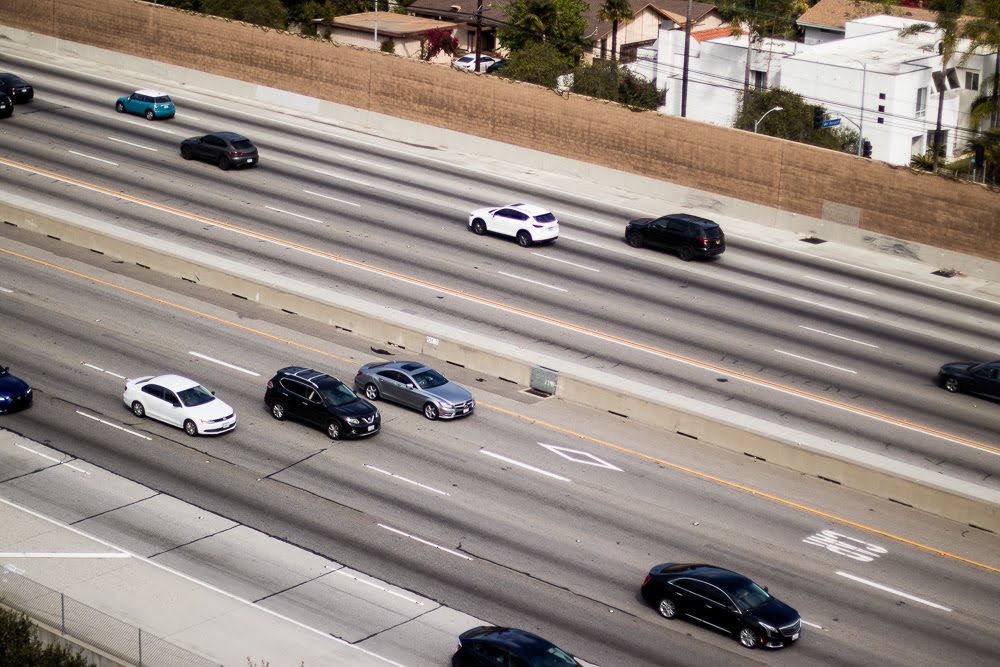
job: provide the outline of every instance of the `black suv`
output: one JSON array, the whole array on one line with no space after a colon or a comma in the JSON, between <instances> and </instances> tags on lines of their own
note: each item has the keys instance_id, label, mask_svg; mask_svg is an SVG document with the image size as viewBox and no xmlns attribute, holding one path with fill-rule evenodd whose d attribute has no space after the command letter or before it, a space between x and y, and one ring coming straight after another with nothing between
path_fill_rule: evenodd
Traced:
<instances>
[{"instance_id":1,"label":"black suv","mask_svg":"<svg viewBox=\"0 0 1000 667\"><path fill-rule=\"evenodd\" d=\"M353 392L351 388L333 376L312 369L300 367L287 367L278 370L274 377L268 381L264 400L274 418L280 420L291 417L324 429L331 439L367 437L376 433L380 430L380 413L376 407Z\"/></svg>"},{"instance_id":2,"label":"black suv","mask_svg":"<svg viewBox=\"0 0 1000 667\"><path fill-rule=\"evenodd\" d=\"M230 132L216 132L210 134L186 139L181 143L180 150L181 155L186 161L195 158L215 163L223 170L227 170L233 167L255 167L259 162L258 150L250 140L236 133Z\"/></svg>"},{"instance_id":3,"label":"black suv","mask_svg":"<svg viewBox=\"0 0 1000 667\"><path fill-rule=\"evenodd\" d=\"M688 214L671 214L657 218L641 218L629 222L626 228L625 238L629 245L635 248L646 246L657 247L675 251L681 260L689 261L698 256L710 256L722 254L725 250L725 236L720 226L712 220Z\"/></svg>"}]
</instances>

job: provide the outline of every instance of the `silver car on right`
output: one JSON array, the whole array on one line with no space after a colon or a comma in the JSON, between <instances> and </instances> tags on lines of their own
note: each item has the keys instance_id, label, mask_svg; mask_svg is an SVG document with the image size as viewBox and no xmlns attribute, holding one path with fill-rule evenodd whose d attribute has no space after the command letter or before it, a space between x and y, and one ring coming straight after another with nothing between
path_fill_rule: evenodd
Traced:
<instances>
[{"instance_id":1,"label":"silver car on right","mask_svg":"<svg viewBox=\"0 0 1000 667\"><path fill-rule=\"evenodd\" d=\"M427 420L450 419L471 415L475 407L475 400L468 390L444 377L441 373L419 362L411 361L393 361L389 362L374 362L363 365L358 371L354 381L354 389L372 401L382 398L422 411Z\"/></svg>"}]
</instances>

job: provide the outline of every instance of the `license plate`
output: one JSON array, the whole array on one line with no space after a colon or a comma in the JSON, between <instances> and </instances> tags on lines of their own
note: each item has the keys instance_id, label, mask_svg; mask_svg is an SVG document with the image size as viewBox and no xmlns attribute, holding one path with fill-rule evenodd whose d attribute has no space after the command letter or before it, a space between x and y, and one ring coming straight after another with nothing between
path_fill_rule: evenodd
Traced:
<instances>
[{"instance_id":1,"label":"license plate","mask_svg":"<svg viewBox=\"0 0 1000 667\"><path fill-rule=\"evenodd\" d=\"M252 159L248 159L247 162L249 164L254 162L255 161L251 158Z\"/></svg>"},{"instance_id":2,"label":"license plate","mask_svg":"<svg viewBox=\"0 0 1000 667\"><path fill-rule=\"evenodd\" d=\"M369 432L374 430L374 425L370 425L367 427L367 431L369 431Z\"/></svg>"},{"instance_id":3,"label":"license plate","mask_svg":"<svg viewBox=\"0 0 1000 667\"><path fill-rule=\"evenodd\" d=\"M797 632L798 633L794 633L791 638L792 641L796 641L799 637L799 633Z\"/></svg>"}]
</instances>

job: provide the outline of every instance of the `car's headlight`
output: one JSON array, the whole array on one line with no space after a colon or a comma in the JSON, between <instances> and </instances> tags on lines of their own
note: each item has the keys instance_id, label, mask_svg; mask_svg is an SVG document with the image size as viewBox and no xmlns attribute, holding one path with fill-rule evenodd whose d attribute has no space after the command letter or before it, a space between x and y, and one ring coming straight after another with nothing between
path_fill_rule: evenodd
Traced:
<instances>
[{"instance_id":1,"label":"car's headlight","mask_svg":"<svg viewBox=\"0 0 1000 667\"><path fill-rule=\"evenodd\" d=\"M360 424L360 420L357 418L351 417L349 417L345 418L346 423L347 423L352 426L356 426Z\"/></svg>"},{"instance_id":2,"label":"car's headlight","mask_svg":"<svg viewBox=\"0 0 1000 667\"><path fill-rule=\"evenodd\" d=\"M0 395L0 403L4 403L9 402L12 400L10 396L6 395Z\"/></svg>"},{"instance_id":3,"label":"car's headlight","mask_svg":"<svg viewBox=\"0 0 1000 667\"><path fill-rule=\"evenodd\" d=\"M759 625L766 631L770 634L778 634L777 628L761 621L758 621Z\"/></svg>"}]
</instances>

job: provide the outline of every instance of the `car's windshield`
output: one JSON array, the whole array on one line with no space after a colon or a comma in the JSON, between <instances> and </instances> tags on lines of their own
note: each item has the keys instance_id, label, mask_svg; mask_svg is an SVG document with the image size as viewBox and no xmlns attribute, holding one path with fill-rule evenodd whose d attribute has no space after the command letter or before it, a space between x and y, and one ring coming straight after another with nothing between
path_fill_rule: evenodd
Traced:
<instances>
[{"instance_id":1,"label":"car's windshield","mask_svg":"<svg viewBox=\"0 0 1000 667\"><path fill-rule=\"evenodd\" d=\"M339 383L331 386L324 386L320 388L320 392L324 398L324 402L329 406L341 406L358 400L357 396L346 384Z\"/></svg>"},{"instance_id":2,"label":"car's windshield","mask_svg":"<svg viewBox=\"0 0 1000 667\"><path fill-rule=\"evenodd\" d=\"M197 385L188 389L178 392L178 397L184 406L190 407L206 404L216 399L211 392L200 385Z\"/></svg>"},{"instance_id":3,"label":"car's windshield","mask_svg":"<svg viewBox=\"0 0 1000 667\"><path fill-rule=\"evenodd\" d=\"M6 80L10 85L19 86L23 86L28 84L24 80L16 76L11 76Z\"/></svg>"},{"instance_id":4,"label":"car's windshield","mask_svg":"<svg viewBox=\"0 0 1000 667\"><path fill-rule=\"evenodd\" d=\"M755 583L751 582L749 584L733 592L732 596L741 611L749 611L756 608L765 602L770 597L768 593Z\"/></svg>"},{"instance_id":5,"label":"car's windshield","mask_svg":"<svg viewBox=\"0 0 1000 667\"><path fill-rule=\"evenodd\" d=\"M432 369L428 369L413 376L417 385L423 389L431 389L445 384L449 381L438 372Z\"/></svg>"}]
</instances>

